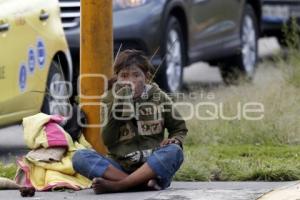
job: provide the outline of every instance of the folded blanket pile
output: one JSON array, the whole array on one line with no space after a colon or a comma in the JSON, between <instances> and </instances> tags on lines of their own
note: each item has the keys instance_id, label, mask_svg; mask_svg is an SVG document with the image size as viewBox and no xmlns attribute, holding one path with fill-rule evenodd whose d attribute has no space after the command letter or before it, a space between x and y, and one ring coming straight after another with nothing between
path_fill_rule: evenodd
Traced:
<instances>
[{"instance_id":1,"label":"folded blanket pile","mask_svg":"<svg viewBox=\"0 0 300 200\"><path fill-rule=\"evenodd\" d=\"M24 135L26 145L32 150L24 157L17 160L17 163L19 167L15 180L17 184L27 187L34 187L37 191L53 190L59 188L64 188L77 190L91 187L91 181L88 179L75 172L72 166L72 157L75 151L79 149L91 148L90 144L85 139L83 135L80 136L79 140L74 142L69 134L59 125L64 119L62 116L53 116L40 113L39 114L32 116L23 119Z\"/></svg>"}]
</instances>

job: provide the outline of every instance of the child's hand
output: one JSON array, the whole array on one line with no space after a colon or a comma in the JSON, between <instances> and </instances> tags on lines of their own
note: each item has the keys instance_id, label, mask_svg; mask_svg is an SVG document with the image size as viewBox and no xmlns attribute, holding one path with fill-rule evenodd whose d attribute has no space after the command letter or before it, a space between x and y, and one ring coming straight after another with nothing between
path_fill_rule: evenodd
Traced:
<instances>
[{"instance_id":1,"label":"child's hand","mask_svg":"<svg viewBox=\"0 0 300 200\"><path fill-rule=\"evenodd\" d=\"M133 89L131 84L127 83L128 84L124 83L120 83L116 82L115 85L114 90L115 94L115 98L119 98L123 99L123 97L126 98L126 97L130 99L131 97L132 99L133 93Z\"/></svg>"},{"instance_id":2,"label":"child's hand","mask_svg":"<svg viewBox=\"0 0 300 200\"><path fill-rule=\"evenodd\" d=\"M171 139L164 139L160 144L161 147L169 144L176 144L180 145L180 141L174 138L169 138Z\"/></svg>"},{"instance_id":3,"label":"child's hand","mask_svg":"<svg viewBox=\"0 0 300 200\"><path fill-rule=\"evenodd\" d=\"M118 101L118 102L131 101L131 100L133 97L132 88L130 86L118 83L115 83L113 87L113 91L112 89L114 99Z\"/></svg>"}]
</instances>

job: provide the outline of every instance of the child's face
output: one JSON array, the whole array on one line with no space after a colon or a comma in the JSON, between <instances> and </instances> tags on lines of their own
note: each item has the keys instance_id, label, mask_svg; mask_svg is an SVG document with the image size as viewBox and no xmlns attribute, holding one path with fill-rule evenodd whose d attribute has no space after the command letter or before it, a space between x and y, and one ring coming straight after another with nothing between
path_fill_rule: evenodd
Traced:
<instances>
[{"instance_id":1,"label":"child's face","mask_svg":"<svg viewBox=\"0 0 300 200\"><path fill-rule=\"evenodd\" d=\"M128 82L132 83L133 89L133 94L134 98L141 96L142 93L146 82L146 77L142 70L139 68L135 66L130 66L132 67L121 69L117 76L117 81L120 82Z\"/></svg>"}]
</instances>

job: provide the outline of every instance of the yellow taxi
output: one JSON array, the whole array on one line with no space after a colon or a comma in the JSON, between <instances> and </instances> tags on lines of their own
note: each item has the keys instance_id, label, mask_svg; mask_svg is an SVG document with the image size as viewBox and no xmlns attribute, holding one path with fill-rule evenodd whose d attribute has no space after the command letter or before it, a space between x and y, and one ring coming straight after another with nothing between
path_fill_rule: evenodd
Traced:
<instances>
[{"instance_id":1,"label":"yellow taxi","mask_svg":"<svg viewBox=\"0 0 300 200\"><path fill-rule=\"evenodd\" d=\"M16 123L22 120L22 118L42 111L46 113L61 113L65 111L71 89L64 82L72 83L72 67L71 58L67 43L62 26L60 16L59 0L0 0L0 98L0 126Z\"/></svg>"}]
</instances>

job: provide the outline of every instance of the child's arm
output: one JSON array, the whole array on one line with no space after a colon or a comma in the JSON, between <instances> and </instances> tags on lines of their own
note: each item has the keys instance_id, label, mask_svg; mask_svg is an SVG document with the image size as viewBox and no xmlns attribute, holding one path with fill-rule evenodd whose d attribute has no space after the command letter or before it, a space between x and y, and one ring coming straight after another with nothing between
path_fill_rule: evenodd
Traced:
<instances>
[{"instance_id":1,"label":"child's arm","mask_svg":"<svg viewBox=\"0 0 300 200\"><path fill-rule=\"evenodd\" d=\"M106 146L110 146L116 143L119 139L119 131L121 126L123 125L126 120L121 120L120 118L125 117L125 118L129 116L131 114L128 109L124 111L124 106L120 105L116 105L125 101L121 100L114 97L111 91L110 90L107 95L102 101L102 103L106 106L107 110L107 112L103 114L102 115L103 121L107 120L102 130L102 135L103 141ZM125 95L129 95L125 92L129 92L125 89L127 88L121 88L117 93L117 95L123 96ZM130 101L125 100L129 105ZM116 119L116 116L119 117L119 119Z\"/></svg>"},{"instance_id":2,"label":"child's arm","mask_svg":"<svg viewBox=\"0 0 300 200\"><path fill-rule=\"evenodd\" d=\"M185 136L187 135L188 129L187 129L185 121L182 118L182 117L176 108L174 108L174 104L170 98L168 96L164 95L165 104L164 109L165 113L164 111L165 128L166 127L169 133L168 138L171 139L175 139L180 142L181 146L183 144Z\"/></svg>"},{"instance_id":3,"label":"child's arm","mask_svg":"<svg viewBox=\"0 0 300 200\"><path fill-rule=\"evenodd\" d=\"M113 95L112 97L111 91L102 101L103 106L105 106L105 111L103 108L102 111L101 116L101 120L104 125L102 129L102 137L103 141L106 146L110 146L114 144L117 140L118 142L118 137L119 133L118 133L121 122L117 120L115 120L112 114L112 107L114 100Z\"/></svg>"}]
</instances>

